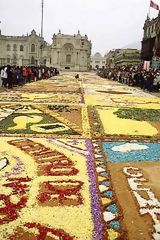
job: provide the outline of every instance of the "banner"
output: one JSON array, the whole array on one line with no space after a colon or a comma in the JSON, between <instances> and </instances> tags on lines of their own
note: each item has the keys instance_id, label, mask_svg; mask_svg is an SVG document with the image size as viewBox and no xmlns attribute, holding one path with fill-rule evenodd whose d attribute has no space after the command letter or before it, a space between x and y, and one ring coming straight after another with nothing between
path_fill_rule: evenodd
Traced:
<instances>
[{"instance_id":1,"label":"banner","mask_svg":"<svg viewBox=\"0 0 160 240\"><path fill-rule=\"evenodd\" d=\"M150 61L144 61L144 64L143 69L147 71L151 70L150 69Z\"/></svg>"}]
</instances>

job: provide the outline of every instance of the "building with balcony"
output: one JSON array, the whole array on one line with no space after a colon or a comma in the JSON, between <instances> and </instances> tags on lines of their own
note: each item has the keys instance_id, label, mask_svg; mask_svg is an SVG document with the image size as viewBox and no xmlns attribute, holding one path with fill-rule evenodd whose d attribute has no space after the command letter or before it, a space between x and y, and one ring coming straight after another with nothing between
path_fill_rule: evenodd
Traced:
<instances>
[{"instance_id":1,"label":"building with balcony","mask_svg":"<svg viewBox=\"0 0 160 240\"><path fill-rule=\"evenodd\" d=\"M115 55L114 58L115 65L119 66L128 65L137 65L141 63L141 60L140 55L141 51L136 49L119 49Z\"/></svg>"},{"instance_id":2,"label":"building with balcony","mask_svg":"<svg viewBox=\"0 0 160 240\"><path fill-rule=\"evenodd\" d=\"M114 68L116 66L128 65L132 64L133 65L137 65L141 62L140 55L140 50L127 48L128 49L116 49L109 51L109 52L106 56L106 66L109 68Z\"/></svg>"},{"instance_id":3,"label":"building with balcony","mask_svg":"<svg viewBox=\"0 0 160 240\"><path fill-rule=\"evenodd\" d=\"M153 19L147 18L146 20L143 28L144 32L142 43L141 58L145 61L151 61L153 69L154 68L160 68L160 13L159 11L158 17Z\"/></svg>"}]
</instances>

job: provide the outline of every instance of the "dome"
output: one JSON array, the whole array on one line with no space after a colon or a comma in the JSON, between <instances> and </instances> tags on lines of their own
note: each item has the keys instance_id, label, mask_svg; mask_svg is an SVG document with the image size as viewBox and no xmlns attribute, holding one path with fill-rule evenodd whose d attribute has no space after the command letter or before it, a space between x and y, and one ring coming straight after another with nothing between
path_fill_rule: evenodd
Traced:
<instances>
[{"instance_id":1,"label":"dome","mask_svg":"<svg viewBox=\"0 0 160 240\"><path fill-rule=\"evenodd\" d=\"M96 53L95 53L94 57L98 58L102 58L102 55L98 52Z\"/></svg>"}]
</instances>

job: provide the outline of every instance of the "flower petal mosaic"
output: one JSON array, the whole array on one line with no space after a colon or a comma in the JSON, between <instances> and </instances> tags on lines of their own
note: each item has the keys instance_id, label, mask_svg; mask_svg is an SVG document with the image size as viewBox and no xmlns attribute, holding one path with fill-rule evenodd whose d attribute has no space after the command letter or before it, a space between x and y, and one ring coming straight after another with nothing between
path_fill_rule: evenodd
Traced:
<instances>
[{"instance_id":1,"label":"flower petal mosaic","mask_svg":"<svg viewBox=\"0 0 160 240\"><path fill-rule=\"evenodd\" d=\"M53 78L31 83L11 91L2 91L0 98L0 240L125 240L160 240L160 137L159 106L160 102L159 98L131 87L127 87L99 77L92 73L81 73L79 80L75 79L75 74L67 72Z\"/></svg>"}]
</instances>

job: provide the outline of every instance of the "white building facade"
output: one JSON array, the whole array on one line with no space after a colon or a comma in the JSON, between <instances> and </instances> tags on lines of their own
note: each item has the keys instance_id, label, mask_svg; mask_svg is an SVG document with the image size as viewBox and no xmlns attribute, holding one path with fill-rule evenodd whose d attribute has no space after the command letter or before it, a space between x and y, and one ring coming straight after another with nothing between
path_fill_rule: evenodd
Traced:
<instances>
[{"instance_id":1,"label":"white building facade","mask_svg":"<svg viewBox=\"0 0 160 240\"><path fill-rule=\"evenodd\" d=\"M42 62L41 64L45 65L49 63L50 62L46 62L49 60L48 51L49 53L49 45L44 41L45 40L38 35L37 35L35 31L33 30L30 35L24 36L7 36L0 34L0 65L16 65L20 66L24 65L28 66L29 65L40 65L40 61Z\"/></svg>"},{"instance_id":2,"label":"white building facade","mask_svg":"<svg viewBox=\"0 0 160 240\"><path fill-rule=\"evenodd\" d=\"M65 35L60 32L56 35L55 33L53 36L53 41L51 45L47 44L47 43L43 38L36 34L35 30L33 30L30 35L22 36L7 36L0 34L0 66L7 65L16 65L20 66L25 65L27 66L32 65L45 65L49 67L51 66L56 67L60 70L83 71L88 71L90 67L91 47L91 41L89 41L87 35L83 36L80 35L80 32L74 36L70 35Z\"/></svg>"},{"instance_id":3,"label":"white building facade","mask_svg":"<svg viewBox=\"0 0 160 240\"><path fill-rule=\"evenodd\" d=\"M87 35L83 36L80 35L80 32L74 36L61 34L61 30L57 35L55 33L53 36L53 42L51 48L51 64L61 70L82 71L88 71L90 67L91 49L91 43L88 39Z\"/></svg>"},{"instance_id":4,"label":"white building facade","mask_svg":"<svg viewBox=\"0 0 160 240\"><path fill-rule=\"evenodd\" d=\"M104 68L106 64L106 60L105 55L103 58L102 56L98 51L96 54L91 57L91 68L97 70L95 69L100 69Z\"/></svg>"}]
</instances>

